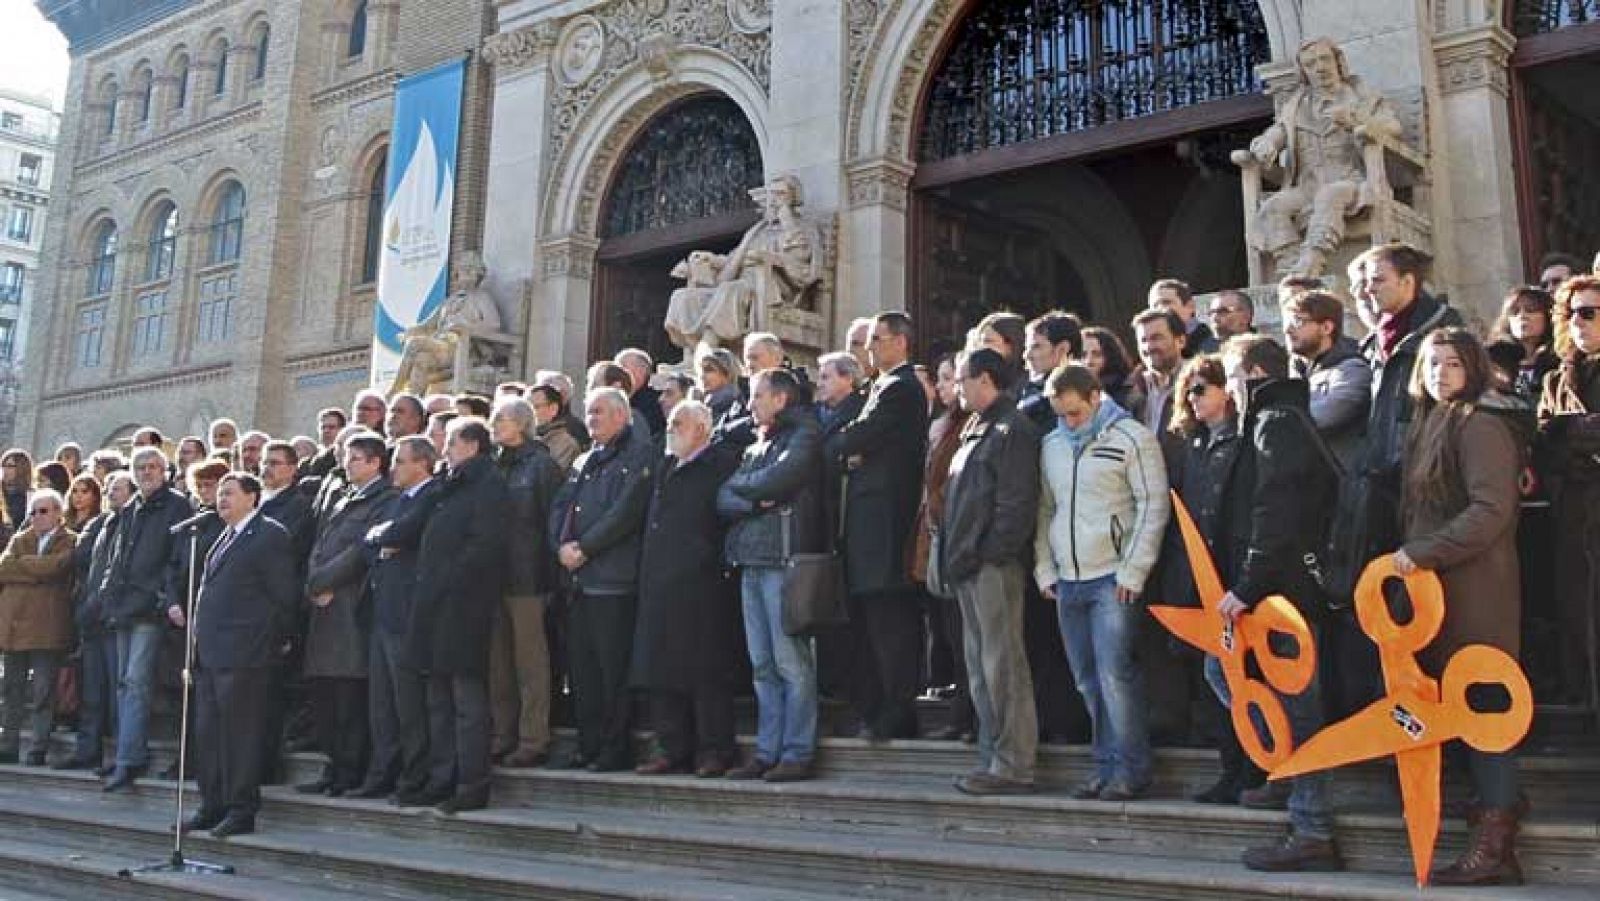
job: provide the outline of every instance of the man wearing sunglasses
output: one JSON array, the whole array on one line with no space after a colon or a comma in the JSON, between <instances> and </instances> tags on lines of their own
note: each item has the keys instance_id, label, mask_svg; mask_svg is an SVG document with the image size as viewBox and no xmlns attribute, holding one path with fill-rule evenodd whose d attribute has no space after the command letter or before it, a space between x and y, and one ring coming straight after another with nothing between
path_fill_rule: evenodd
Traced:
<instances>
[{"instance_id":1,"label":"man wearing sunglasses","mask_svg":"<svg viewBox=\"0 0 1600 901\"><path fill-rule=\"evenodd\" d=\"M43 766L53 723L54 691L61 660L73 640L71 590L76 535L63 527L63 500L54 490L36 491L28 501L28 525L14 536L0 559L0 650L4 655L4 718L0 735L0 762L17 763L23 712L27 712L33 740L25 762L30 766Z\"/></svg>"}]
</instances>

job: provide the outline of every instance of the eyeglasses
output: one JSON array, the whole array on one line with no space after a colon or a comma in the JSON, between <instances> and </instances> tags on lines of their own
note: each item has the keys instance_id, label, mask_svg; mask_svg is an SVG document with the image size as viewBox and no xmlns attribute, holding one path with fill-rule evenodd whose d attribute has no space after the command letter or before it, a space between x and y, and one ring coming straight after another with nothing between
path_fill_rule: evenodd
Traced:
<instances>
[{"instance_id":1,"label":"eyeglasses","mask_svg":"<svg viewBox=\"0 0 1600 901\"><path fill-rule=\"evenodd\" d=\"M46 508L42 508L29 511L29 516L42 516L53 512L53 510Z\"/></svg>"},{"instance_id":2,"label":"eyeglasses","mask_svg":"<svg viewBox=\"0 0 1600 901\"><path fill-rule=\"evenodd\" d=\"M1586 322L1594 322L1600 313L1600 306L1571 307L1571 312L1573 316Z\"/></svg>"},{"instance_id":3,"label":"eyeglasses","mask_svg":"<svg viewBox=\"0 0 1600 901\"><path fill-rule=\"evenodd\" d=\"M1226 307L1217 307L1209 309L1209 315L1213 318L1229 315L1239 312L1238 309Z\"/></svg>"},{"instance_id":4,"label":"eyeglasses","mask_svg":"<svg viewBox=\"0 0 1600 901\"><path fill-rule=\"evenodd\" d=\"M1210 383L1203 381L1198 381L1191 384L1188 388L1187 395L1192 398L1197 398L1205 395L1211 386Z\"/></svg>"}]
</instances>

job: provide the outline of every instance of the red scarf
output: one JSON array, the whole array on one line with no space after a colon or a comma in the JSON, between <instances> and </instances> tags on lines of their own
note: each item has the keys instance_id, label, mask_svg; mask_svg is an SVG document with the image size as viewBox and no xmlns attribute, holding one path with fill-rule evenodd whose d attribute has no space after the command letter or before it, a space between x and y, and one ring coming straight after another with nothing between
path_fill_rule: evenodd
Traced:
<instances>
[{"instance_id":1,"label":"red scarf","mask_svg":"<svg viewBox=\"0 0 1600 901\"><path fill-rule=\"evenodd\" d=\"M1394 314L1386 314L1380 318L1378 327L1381 357L1386 361L1391 357L1398 345L1412 331L1412 320L1418 304L1414 301L1404 309Z\"/></svg>"}]
</instances>

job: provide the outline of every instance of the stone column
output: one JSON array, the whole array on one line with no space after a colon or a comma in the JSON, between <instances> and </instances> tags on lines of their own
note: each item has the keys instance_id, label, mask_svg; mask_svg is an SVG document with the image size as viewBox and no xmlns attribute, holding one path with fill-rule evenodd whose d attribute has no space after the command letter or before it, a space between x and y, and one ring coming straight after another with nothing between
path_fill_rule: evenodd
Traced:
<instances>
[{"instance_id":1,"label":"stone column","mask_svg":"<svg viewBox=\"0 0 1600 901\"><path fill-rule=\"evenodd\" d=\"M230 45L225 63L228 67L228 83L226 87L227 107L231 109L240 106L246 101L256 52L254 46L245 43Z\"/></svg>"},{"instance_id":2,"label":"stone column","mask_svg":"<svg viewBox=\"0 0 1600 901\"><path fill-rule=\"evenodd\" d=\"M766 168L769 175L788 173L795 175L803 186L805 206L815 216L840 208L844 187L841 179L844 117L840 99L846 96L846 33L842 0L793 0L771 4L771 95L767 123L768 134Z\"/></svg>"},{"instance_id":3,"label":"stone column","mask_svg":"<svg viewBox=\"0 0 1600 901\"><path fill-rule=\"evenodd\" d=\"M553 86L549 60L557 32L551 23L536 23L496 34L485 40L481 57L493 67L494 81L485 201L482 254L489 273L489 290L501 305L508 332L519 327L524 335L524 366L531 369L565 364L562 336L567 318L567 286L555 287L545 281L539 262L542 191L548 165L548 124ZM587 322L588 284L586 280L578 317ZM564 275L573 269L570 262L551 267ZM593 247L588 249L587 270L592 273ZM561 245L556 252L571 255L570 245Z\"/></svg>"},{"instance_id":4,"label":"stone column","mask_svg":"<svg viewBox=\"0 0 1600 901\"><path fill-rule=\"evenodd\" d=\"M346 57L349 35L349 23L345 21L325 21L321 28L322 49L320 57L323 63L324 83L330 84L338 80L338 72Z\"/></svg>"},{"instance_id":5,"label":"stone column","mask_svg":"<svg viewBox=\"0 0 1600 901\"><path fill-rule=\"evenodd\" d=\"M1496 22L1436 35L1433 44L1439 79L1439 120L1443 135L1439 193L1450 194L1455 264L1449 278L1454 304L1490 323L1507 288L1526 279L1521 251L1510 116L1507 63L1515 38Z\"/></svg>"},{"instance_id":6,"label":"stone column","mask_svg":"<svg viewBox=\"0 0 1600 901\"><path fill-rule=\"evenodd\" d=\"M853 165L847 170L848 190L847 206L841 217L841 255L838 278L839 296L833 312L833 336L841 336L851 319L882 311L907 308L908 260L907 256L909 184L914 170L908 164L886 159L876 159Z\"/></svg>"},{"instance_id":7,"label":"stone column","mask_svg":"<svg viewBox=\"0 0 1600 901\"><path fill-rule=\"evenodd\" d=\"M373 0L369 3L367 12L368 20L366 45L364 54L366 71L375 72L387 65L393 51L393 40L397 27L400 12L398 0Z\"/></svg>"},{"instance_id":8,"label":"stone column","mask_svg":"<svg viewBox=\"0 0 1600 901\"><path fill-rule=\"evenodd\" d=\"M558 368L568 373L582 373L589 362L590 314L596 273L595 264L598 241L582 236L565 235L541 242L538 255L542 262L539 283L535 286L524 363L526 369Z\"/></svg>"}]
</instances>

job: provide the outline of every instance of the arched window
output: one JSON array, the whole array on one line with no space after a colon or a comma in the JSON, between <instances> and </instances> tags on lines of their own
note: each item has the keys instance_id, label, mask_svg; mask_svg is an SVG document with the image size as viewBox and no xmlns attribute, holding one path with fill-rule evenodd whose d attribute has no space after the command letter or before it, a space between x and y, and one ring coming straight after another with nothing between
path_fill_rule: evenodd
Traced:
<instances>
[{"instance_id":1,"label":"arched window","mask_svg":"<svg viewBox=\"0 0 1600 901\"><path fill-rule=\"evenodd\" d=\"M173 110L181 110L186 107L190 67L188 55L182 55L175 61L172 74L173 82L173 96L171 105Z\"/></svg>"},{"instance_id":2,"label":"arched window","mask_svg":"<svg viewBox=\"0 0 1600 901\"><path fill-rule=\"evenodd\" d=\"M387 160L381 160L377 166L370 181L367 199L361 277L361 284L371 284L377 281L382 248L382 236L387 170Z\"/></svg>"},{"instance_id":3,"label":"arched window","mask_svg":"<svg viewBox=\"0 0 1600 901\"><path fill-rule=\"evenodd\" d=\"M347 58L356 58L362 56L366 45L368 21L368 5L367 0L360 0L356 5L351 21L346 52Z\"/></svg>"},{"instance_id":4,"label":"arched window","mask_svg":"<svg viewBox=\"0 0 1600 901\"><path fill-rule=\"evenodd\" d=\"M267 68L270 39L270 28L262 26L256 39L255 48L255 57L252 75L252 81L258 81L264 79Z\"/></svg>"},{"instance_id":5,"label":"arched window","mask_svg":"<svg viewBox=\"0 0 1600 901\"><path fill-rule=\"evenodd\" d=\"M151 114L154 90L154 83L153 72L148 69L142 69L135 77L135 88L137 92L137 122L141 124L149 122Z\"/></svg>"},{"instance_id":6,"label":"arched window","mask_svg":"<svg viewBox=\"0 0 1600 901\"><path fill-rule=\"evenodd\" d=\"M245 211L245 191L238 182L230 181L220 192L211 221L209 250L207 260L209 265L217 265L237 261L242 251L242 233Z\"/></svg>"},{"instance_id":7,"label":"arched window","mask_svg":"<svg viewBox=\"0 0 1600 901\"><path fill-rule=\"evenodd\" d=\"M149 236L145 280L151 282L170 278L173 270L179 221L178 213L174 205L168 202L161 209L153 219Z\"/></svg>"},{"instance_id":8,"label":"arched window","mask_svg":"<svg viewBox=\"0 0 1600 901\"><path fill-rule=\"evenodd\" d=\"M229 46L227 40L223 40L218 43L215 56L217 65L213 87L213 95L221 97L226 93L228 76L228 58Z\"/></svg>"},{"instance_id":9,"label":"arched window","mask_svg":"<svg viewBox=\"0 0 1600 901\"><path fill-rule=\"evenodd\" d=\"M103 134L108 137L115 134L118 122L119 86L115 81L109 81L102 89L102 100L106 110L105 114Z\"/></svg>"},{"instance_id":10,"label":"arched window","mask_svg":"<svg viewBox=\"0 0 1600 901\"><path fill-rule=\"evenodd\" d=\"M110 294L113 285L118 238L117 229L113 222L108 220L102 222L95 231L91 243L90 260L84 296L95 297Z\"/></svg>"}]
</instances>

